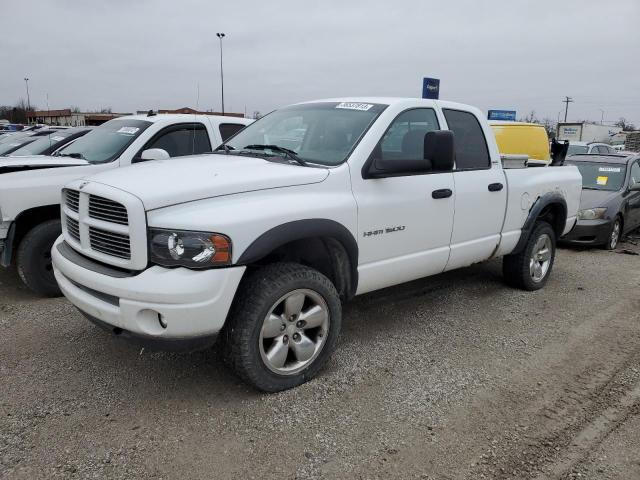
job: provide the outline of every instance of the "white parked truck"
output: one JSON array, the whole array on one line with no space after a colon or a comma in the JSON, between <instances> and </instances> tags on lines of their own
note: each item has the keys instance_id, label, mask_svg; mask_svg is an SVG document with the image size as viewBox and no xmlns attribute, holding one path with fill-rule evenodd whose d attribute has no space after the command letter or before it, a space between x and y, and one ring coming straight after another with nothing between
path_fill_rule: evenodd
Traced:
<instances>
[{"instance_id":1,"label":"white parked truck","mask_svg":"<svg viewBox=\"0 0 640 480\"><path fill-rule=\"evenodd\" d=\"M260 390L276 391L296 386L315 376L333 350L342 323L341 302L360 294L502 256L506 283L528 290L540 289L549 279L556 252L556 239L573 229L582 186L579 170L571 166L503 170L493 133L479 109L446 101L388 98L348 98L301 103L275 111L242 130L211 155L195 156L180 162L165 161L107 172L67 184L62 195L63 233L52 249L54 273L65 296L92 321L114 333L160 348L193 348L209 346L218 336L221 351L238 375Z\"/></svg>"},{"instance_id":2,"label":"white parked truck","mask_svg":"<svg viewBox=\"0 0 640 480\"><path fill-rule=\"evenodd\" d=\"M567 140L571 142L584 142L588 143L597 142L610 142L612 137L622 131L620 127L601 125L582 122L572 123L560 122L557 127L557 139L562 141Z\"/></svg>"},{"instance_id":3,"label":"white parked truck","mask_svg":"<svg viewBox=\"0 0 640 480\"><path fill-rule=\"evenodd\" d=\"M53 274L50 253L54 241L60 234L60 191L67 182L100 172L147 160L182 156L210 151L253 120L243 118L201 115L150 115L129 116L111 120L49 156L0 157L0 266L7 267L14 263L23 282L33 291L46 296L61 295Z\"/></svg>"}]
</instances>

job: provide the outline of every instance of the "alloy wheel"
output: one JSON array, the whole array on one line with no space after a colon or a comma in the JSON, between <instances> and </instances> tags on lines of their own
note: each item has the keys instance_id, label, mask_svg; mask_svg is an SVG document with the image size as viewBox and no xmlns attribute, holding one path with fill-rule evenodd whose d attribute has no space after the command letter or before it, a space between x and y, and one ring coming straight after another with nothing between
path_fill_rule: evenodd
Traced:
<instances>
[{"instance_id":1,"label":"alloy wheel","mask_svg":"<svg viewBox=\"0 0 640 480\"><path fill-rule=\"evenodd\" d=\"M530 258L529 269L532 280L537 283L541 282L545 277L549 270L552 257L552 241L548 234L543 234L538 239L535 244Z\"/></svg>"},{"instance_id":2,"label":"alloy wheel","mask_svg":"<svg viewBox=\"0 0 640 480\"><path fill-rule=\"evenodd\" d=\"M330 317L328 307L324 299L318 293L308 289L297 289L286 294L276 301L270 309L263 321L259 341L260 354L264 363L272 372L282 375L292 375L299 372L311 364L318 356L326 342L329 330Z\"/></svg>"}]
</instances>

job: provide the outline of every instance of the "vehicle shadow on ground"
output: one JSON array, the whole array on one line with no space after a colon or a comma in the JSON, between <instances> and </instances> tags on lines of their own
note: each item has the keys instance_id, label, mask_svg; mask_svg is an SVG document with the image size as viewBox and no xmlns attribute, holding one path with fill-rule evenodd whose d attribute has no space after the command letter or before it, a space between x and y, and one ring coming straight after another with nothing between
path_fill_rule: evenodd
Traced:
<instances>
[{"instance_id":1,"label":"vehicle shadow on ground","mask_svg":"<svg viewBox=\"0 0 640 480\"><path fill-rule=\"evenodd\" d=\"M149 388L156 391L189 392L191 400L208 401L212 396L237 399L248 399L263 395L245 384L223 365L218 347L192 353L175 353L151 351L127 342L85 321L85 331L80 341L89 341L82 350L100 364L97 374L115 391L128 391L132 398L141 398ZM337 355L345 345L391 335L412 334L412 328L403 320L419 313L432 311L444 295L452 295L461 288L482 290L483 295L490 295L505 288L501 272L501 261L497 260L396 286L359 296L344 306L343 325ZM321 375L334 375L338 367L330 362ZM392 309L393 315L379 315L381 308ZM138 379L132 385L128 379Z\"/></svg>"}]
</instances>

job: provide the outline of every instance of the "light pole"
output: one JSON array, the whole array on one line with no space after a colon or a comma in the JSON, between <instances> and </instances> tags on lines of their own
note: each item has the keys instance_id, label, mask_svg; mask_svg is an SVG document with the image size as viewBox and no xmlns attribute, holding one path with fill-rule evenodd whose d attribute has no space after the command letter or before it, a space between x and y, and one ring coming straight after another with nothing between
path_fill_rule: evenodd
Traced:
<instances>
[{"instance_id":1,"label":"light pole","mask_svg":"<svg viewBox=\"0 0 640 480\"><path fill-rule=\"evenodd\" d=\"M25 77L24 80L26 85L27 101L27 110L26 114L27 118L27 124L28 122L28 116L30 109L30 102L29 89L28 84L29 78Z\"/></svg>"},{"instance_id":2,"label":"light pole","mask_svg":"<svg viewBox=\"0 0 640 480\"><path fill-rule=\"evenodd\" d=\"M224 115L225 112L224 107L224 88L223 65L223 57L222 40L225 36L225 33L218 32L220 33L216 33L216 34L219 39L220 43L220 64L221 86L221 98L222 114Z\"/></svg>"},{"instance_id":3,"label":"light pole","mask_svg":"<svg viewBox=\"0 0 640 480\"><path fill-rule=\"evenodd\" d=\"M603 109L599 109L601 112L601 125L603 125L604 110Z\"/></svg>"}]
</instances>

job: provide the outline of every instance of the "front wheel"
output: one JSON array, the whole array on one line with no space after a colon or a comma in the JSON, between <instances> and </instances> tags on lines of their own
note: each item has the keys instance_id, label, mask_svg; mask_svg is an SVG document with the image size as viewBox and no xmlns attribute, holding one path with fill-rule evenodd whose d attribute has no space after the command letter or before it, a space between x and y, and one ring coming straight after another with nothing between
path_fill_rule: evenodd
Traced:
<instances>
[{"instance_id":1,"label":"front wheel","mask_svg":"<svg viewBox=\"0 0 640 480\"><path fill-rule=\"evenodd\" d=\"M222 349L225 360L241 378L259 390L274 392L295 387L313 378L326 362L335 346L341 325L341 306L338 294L330 280L316 270L298 264L288 263L278 263L269 265L250 273L241 285L221 337Z\"/></svg>"},{"instance_id":2,"label":"front wheel","mask_svg":"<svg viewBox=\"0 0 640 480\"><path fill-rule=\"evenodd\" d=\"M54 243L61 233L61 220L49 220L34 227L24 236L18 248L16 260L18 274L25 285L34 292L40 295L51 297L61 296L61 292L55 278L52 267L51 250Z\"/></svg>"},{"instance_id":3,"label":"front wheel","mask_svg":"<svg viewBox=\"0 0 640 480\"><path fill-rule=\"evenodd\" d=\"M622 224L621 220L618 215L613 222L609 236L604 246L605 250L615 250L620 240L622 229Z\"/></svg>"},{"instance_id":4,"label":"front wheel","mask_svg":"<svg viewBox=\"0 0 640 480\"><path fill-rule=\"evenodd\" d=\"M553 266L556 250L556 239L554 229L546 222L539 222L532 231L523 250L519 253L505 256L503 262L503 273L505 280L509 285L529 291L537 290L543 287L548 280Z\"/></svg>"}]
</instances>

